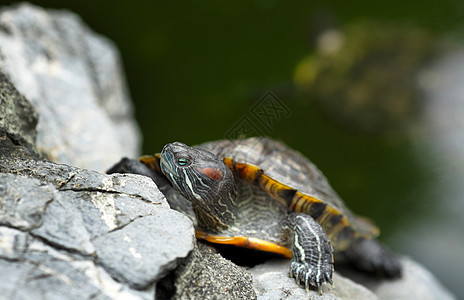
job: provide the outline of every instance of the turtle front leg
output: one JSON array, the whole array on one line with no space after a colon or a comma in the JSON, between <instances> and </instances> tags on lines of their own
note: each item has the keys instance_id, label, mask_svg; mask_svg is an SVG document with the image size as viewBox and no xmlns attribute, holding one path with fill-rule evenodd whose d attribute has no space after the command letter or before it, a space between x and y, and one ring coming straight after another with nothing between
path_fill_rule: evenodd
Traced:
<instances>
[{"instance_id":1,"label":"turtle front leg","mask_svg":"<svg viewBox=\"0 0 464 300\"><path fill-rule=\"evenodd\" d=\"M303 213L290 213L286 219L286 225L291 231L291 237L293 238L292 247L292 261L290 267L290 276L295 278L296 282L304 284L308 291L310 286L316 286L321 294L321 285L325 282L332 283L333 265L334 261L333 256L333 248L328 237L325 233L321 226L308 215Z\"/></svg>"}]
</instances>

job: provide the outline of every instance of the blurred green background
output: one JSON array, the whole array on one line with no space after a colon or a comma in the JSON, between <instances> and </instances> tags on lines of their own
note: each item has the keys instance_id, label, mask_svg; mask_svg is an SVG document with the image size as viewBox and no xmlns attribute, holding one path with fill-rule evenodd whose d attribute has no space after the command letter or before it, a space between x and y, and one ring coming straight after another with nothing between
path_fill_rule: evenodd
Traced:
<instances>
[{"instance_id":1,"label":"blurred green background","mask_svg":"<svg viewBox=\"0 0 464 300\"><path fill-rule=\"evenodd\" d=\"M179 141L192 144L223 138L243 116L249 117L259 132L281 140L308 156L327 176L335 189L355 212L372 218L383 229L381 238L397 250L407 253L433 269L434 265L420 254L420 246L406 246L394 237L414 224L418 226L437 216L439 193L430 188L431 183L441 179L438 171L428 163L430 153L422 148L427 142L427 132L421 126L420 117L423 110L423 102L416 78L419 71L428 61L455 46L441 40L463 24L464 4L459 1L390 1L382 3L367 1L290 1L266 0L242 1L96 1L36 0L31 2L44 7L69 9L80 15L90 28L114 41L120 50L138 122L144 135L143 153L158 152L166 142ZM273 119L271 129L263 127L251 113L251 109L268 91L272 91L290 112L290 116ZM457 294L463 293L453 272L434 269L438 277ZM414 231L409 240L414 241Z\"/></svg>"}]
</instances>

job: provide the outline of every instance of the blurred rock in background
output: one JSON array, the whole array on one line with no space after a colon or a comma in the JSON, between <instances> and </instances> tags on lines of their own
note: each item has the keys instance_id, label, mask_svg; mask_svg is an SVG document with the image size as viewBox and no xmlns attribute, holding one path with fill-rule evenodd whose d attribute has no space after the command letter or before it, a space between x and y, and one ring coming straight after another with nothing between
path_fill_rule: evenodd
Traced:
<instances>
[{"instance_id":1,"label":"blurred rock in background","mask_svg":"<svg viewBox=\"0 0 464 300\"><path fill-rule=\"evenodd\" d=\"M34 106L39 114L37 129L37 149L52 161L100 171L104 171L122 156L136 156L140 154L141 139L138 126L132 118L133 109L122 71L118 50L111 41L90 31L77 15L64 11L45 10L25 4L12 7L0 9L0 68L16 87Z\"/></svg>"},{"instance_id":2,"label":"blurred rock in background","mask_svg":"<svg viewBox=\"0 0 464 300\"><path fill-rule=\"evenodd\" d=\"M415 258L429 267L443 282L464 294L461 275L462 271L462 261L461 257L464 252L464 220L462 216L464 204L464 90L464 49L460 48L437 59L423 68L416 78L423 94L423 108L417 125L421 130L414 137L416 156L427 170L434 170L434 176L422 184L419 196L422 200L422 207L429 207L428 211L421 207L422 219L413 218L409 225L399 232L392 241L400 246L404 251L415 254Z\"/></svg>"}]
</instances>

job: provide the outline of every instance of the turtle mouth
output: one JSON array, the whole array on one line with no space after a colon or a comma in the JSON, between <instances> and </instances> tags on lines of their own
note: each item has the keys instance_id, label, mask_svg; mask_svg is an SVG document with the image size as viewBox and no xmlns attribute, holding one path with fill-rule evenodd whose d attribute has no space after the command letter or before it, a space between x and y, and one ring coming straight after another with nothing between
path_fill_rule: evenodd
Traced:
<instances>
[{"instance_id":1,"label":"turtle mouth","mask_svg":"<svg viewBox=\"0 0 464 300\"><path fill-rule=\"evenodd\" d=\"M162 173L166 176L170 175L172 176L177 174L173 169L170 163L171 162L173 161L173 155L170 149L169 145L165 145L162 150L161 153L160 165Z\"/></svg>"},{"instance_id":2,"label":"turtle mouth","mask_svg":"<svg viewBox=\"0 0 464 300\"><path fill-rule=\"evenodd\" d=\"M166 175L169 175L166 173L169 173L171 175L176 175L176 173L171 167L169 163L165 158L163 154L162 155L160 161L161 168L162 172Z\"/></svg>"}]
</instances>

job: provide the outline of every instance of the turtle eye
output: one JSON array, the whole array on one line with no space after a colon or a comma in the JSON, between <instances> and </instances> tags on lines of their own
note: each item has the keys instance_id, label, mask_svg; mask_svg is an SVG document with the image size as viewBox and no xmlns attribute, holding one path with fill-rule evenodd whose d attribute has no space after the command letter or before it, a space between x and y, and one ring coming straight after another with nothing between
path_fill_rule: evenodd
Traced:
<instances>
[{"instance_id":1,"label":"turtle eye","mask_svg":"<svg viewBox=\"0 0 464 300\"><path fill-rule=\"evenodd\" d=\"M180 166L185 166L189 163L189 159L188 159L184 157L181 157L177 159L177 164Z\"/></svg>"}]
</instances>

